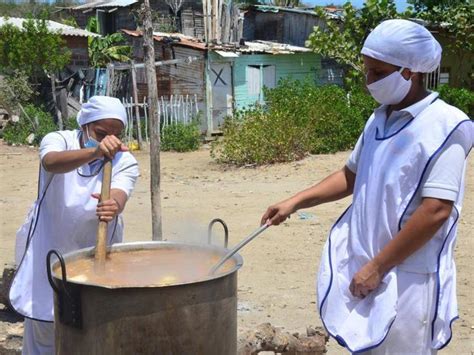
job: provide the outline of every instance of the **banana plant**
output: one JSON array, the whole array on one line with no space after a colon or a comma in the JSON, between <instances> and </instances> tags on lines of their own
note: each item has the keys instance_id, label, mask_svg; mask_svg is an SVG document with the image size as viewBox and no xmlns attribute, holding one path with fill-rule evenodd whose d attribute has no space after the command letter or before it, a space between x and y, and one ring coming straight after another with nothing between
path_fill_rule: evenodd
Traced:
<instances>
[{"instance_id":1,"label":"banana plant","mask_svg":"<svg viewBox=\"0 0 474 355\"><path fill-rule=\"evenodd\" d=\"M114 33L101 37L89 38L88 49L91 65L97 68L101 68L106 67L108 63L115 62L127 62L131 60L132 50L130 46L123 44L125 40L124 36L120 33ZM86 29L95 33L99 33L99 27L96 18L91 18L87 24Z\"/></svg>"}]
</instances>

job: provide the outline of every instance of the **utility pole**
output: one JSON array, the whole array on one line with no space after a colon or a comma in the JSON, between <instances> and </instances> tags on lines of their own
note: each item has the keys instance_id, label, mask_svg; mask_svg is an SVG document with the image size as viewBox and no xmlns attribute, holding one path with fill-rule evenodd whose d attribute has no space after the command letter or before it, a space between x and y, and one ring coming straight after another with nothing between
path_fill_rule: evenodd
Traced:
<instances>
[{"instance_id":1,"label":"utility pole","mask_svg":"<svg viewBox=\"0 0 474 355\"><path fill-rule=\"evenodd\" d=\"M158 112L158 95L155 64L155 57L152 20L150 4L149 0L144 0L143 26L144 34L144 49L145 59L146 77L148 89L148 103L150 118L150 167L151 201L152 227L152 240L162 240L162 223L161 206L160 183L160 118Z\"/></svg>"}]
</instances>

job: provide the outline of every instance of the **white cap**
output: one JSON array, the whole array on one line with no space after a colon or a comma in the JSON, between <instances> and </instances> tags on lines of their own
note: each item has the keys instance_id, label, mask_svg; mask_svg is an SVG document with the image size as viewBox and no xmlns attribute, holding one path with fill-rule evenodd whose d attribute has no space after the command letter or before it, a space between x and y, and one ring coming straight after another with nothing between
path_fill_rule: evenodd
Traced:
<instances>
[{"instance_id":1,"label":"white cap","mask_svg":"<svg viewBox=\"0 0 474 355\"><path fill-rule=\"evenodd\" d=\"M77 121L80 126L96 121L104 119L117 119L123 122L125 128L127 125L127 116L126 111L124 106L119 99L113 97L103 96L94 96L89 99L89 101L83 105L77 116Z\"/></svg>"},{"instance_id":2,"label":"white cap","mask_svg":"<svg viewBox=\"0 0 474 355\"><path fill-rule=\"evenodd\" d=\"M361 53L369 57L397 66L409 69L413 72L426 73L433 72L440 65L442 49L438 42L426 28L414 22L400 19L395 19L382 22L370 33L364 43Z\"/></svg>"}]
</instances>

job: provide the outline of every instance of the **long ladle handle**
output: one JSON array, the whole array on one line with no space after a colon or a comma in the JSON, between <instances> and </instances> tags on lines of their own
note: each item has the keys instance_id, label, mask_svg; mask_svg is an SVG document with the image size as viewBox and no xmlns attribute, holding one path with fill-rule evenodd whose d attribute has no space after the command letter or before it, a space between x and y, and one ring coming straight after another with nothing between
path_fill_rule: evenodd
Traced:
<instances>
[{"instance_id":1,"label":"long ladle handle","mask_svg":"<svg viewBox=\"0 0 474 355\"><path fill-rule=\"evenodd\" d=\"M100 220L98 226L96 238L95 259L95 263L99 268L104 266L106 258L106 245L108 226L108 222ZM110 199L110 192L112 167L112 163L110 159L106 159L104 164L102 181L101 194L100 201L104 201Z\"/></svg>"},{"instance_id":2,"label":"long ladle handle","mask_svg":"<svg viewBox=\"0 0 474 355\"><path fill-rule=\"evenodd\" d=\"M270 226L266 224L264 224L254 231L246 238L243 240L228 252L225 256L221 258L219 262L210 270L209 275L213 275L222 265L238 251L247 244L260 234Z\"/></svg>"}]
</instances>

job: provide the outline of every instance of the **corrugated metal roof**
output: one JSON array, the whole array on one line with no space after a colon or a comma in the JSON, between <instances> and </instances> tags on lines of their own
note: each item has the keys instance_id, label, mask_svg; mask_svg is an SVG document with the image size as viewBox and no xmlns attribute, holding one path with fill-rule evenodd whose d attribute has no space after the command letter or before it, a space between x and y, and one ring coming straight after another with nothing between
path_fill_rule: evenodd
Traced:
<instances>
[{"instance_id":1,"label":"corrugated metal roof","mask_svg":"<svg viewBox=\"0 0 474 355\"><path fill-rule=\"evenodd\" d=\"M287 54L312 52L307 48L280 43L260 40L252 41L245 41L245 45L226 44L228 45L210 44L206 48L206 43L193 37L177 33L153 32L154 41L170 43L179 45L204 50L206 49L215 51L220 55L224 57L233 57L238 56L238 53L255 53L278 54ZM131 36L140 37L142 36L142 32L122 29L123 32Z\"/></svg>"},{"instance_id":2,"label":"corrugated metal roof","mask_svg":"<svg viewBox=\"0 0 474 355\"><path fill-rule=\"evenodd\" d=\"M153 37L155 41L161 42L165 42L173 43L184 46L201 50L206 50L206 44L198 39L193 37L184 35L180 33L171 33L157 32L153 32ZM122 29L121 31L131 36L137 37L141 37L143 32L137 31Z\"/></svg>"},{"instance_id":3,"label":"corrugated metal roof","mask_svg":"<svg viewBox=\"0 0 474 355\"><path fill-rule=\"evenodd\" d=\"M245 45L237 49L232 50L243 53L256 53L279 54L289 54L307 52L311 52L311 50L307 48L280 43L275 42L265 41L257 40L259 41L245 41Z\"/></svg>"},{"instance_id":4,"label":"corrugated metal roof","mask_svg":"<svg viewBox=\"0 0 474 355\"><path fill-rule=\"evenodd\" d=\"M46 22L49 31L59 33L66 36L92 37L100 37L100 35L95 33L89 32L89 31L62 24L54 21L47 20ZM23 27L23 23L26 19L22 18L10 17L8 18L4 17L0 17L0 26L7 24L11 24L16 27L22 29Z\"/></svg>"},{"instance_id":5,"label":"corrugated metal roof","mask_svg":"<svg viewBox=\"0 0 474 355\"><path fill-rule=\"evenodd\" d=\"M71 9L76 10L84 10L97 8L114 7L127 7L136 3L138 3L138 0L113 0L111 1L97 1L84 4L72 7Z\"/></svg>"},{"instance_id":6,"label":"corrugated metal roof","mask_svg":"<svg viewBox=\"0 0 474 355\"><path fill-rule=\"evenodd\" d=\"M226 51L216 50L215 52L221 56L227 58L234 58L239 57L239 54L231 51Z\"/></svg>"},{"instance_id":7,"label":"corrugated metal roof","mask_svg":"<svg viewBox=\"0 0 474 355\"><path fill-rule=\"evenodd\" d=\"M308 15L313 16L317 16L313 8L290 8L277 6L267 5L255 5L255 10L262 12L270 12L277 13L281 11ZM343 9L340 9L331 7L323 8L328 16L335 19L343 19Z\"/></svg>"}]
</instances>

